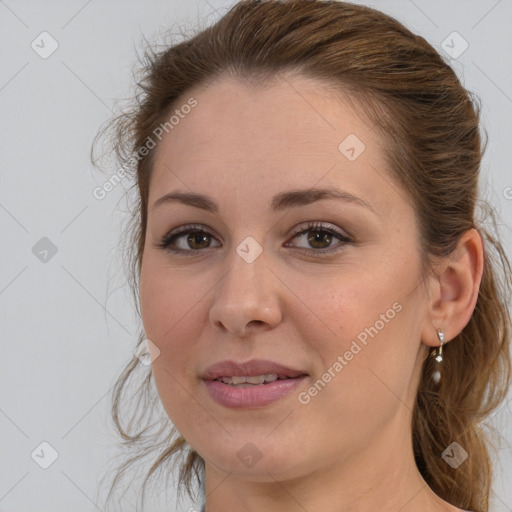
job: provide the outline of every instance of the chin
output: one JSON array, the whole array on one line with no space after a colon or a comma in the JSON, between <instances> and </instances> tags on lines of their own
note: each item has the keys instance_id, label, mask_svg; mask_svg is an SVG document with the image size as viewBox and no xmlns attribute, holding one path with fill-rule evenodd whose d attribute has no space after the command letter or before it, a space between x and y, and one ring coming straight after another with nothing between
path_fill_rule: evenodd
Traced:
<instances>
[{"instance_id":1,"label":"chin","mask_svg":"<svg viewBox=\"0 0 512 512\"><path fill-rule=\"evenodd\" d=\"M227 474L238 475L249 481L273 483L277 480L288 480L297 478L303 475L305 466L311 468L311 464L306 464L303 450L293 449L278 441L271 442L263 436L251 442L251 435L229 438L229 442L221 443L220 440L205 447L204 458L220 472ZM211 451L212 445L216 447L215 451Z\"/></svg>"}]
</instances>

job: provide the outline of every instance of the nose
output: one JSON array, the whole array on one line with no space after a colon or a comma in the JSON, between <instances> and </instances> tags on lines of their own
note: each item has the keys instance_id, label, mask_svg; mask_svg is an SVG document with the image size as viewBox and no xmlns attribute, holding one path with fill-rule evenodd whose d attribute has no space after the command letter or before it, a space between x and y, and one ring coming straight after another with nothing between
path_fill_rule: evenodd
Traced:
<instances>
[{"instance_id":1,"label":"nose","mask_svg":"<svg viewBox=\"0 0 512 512\"><path fill-rule=\"evenodd\" d=\"M267 330L273 328L282 321L282 303L279 291L279 280L271 270L264 252L254 261L249 264L234 250L228 262L229 268L225 275L218 284L209 314L210 321L215 327L232 333L238 337L242 338L254 333Z\"/></svg>"}]
</instances>

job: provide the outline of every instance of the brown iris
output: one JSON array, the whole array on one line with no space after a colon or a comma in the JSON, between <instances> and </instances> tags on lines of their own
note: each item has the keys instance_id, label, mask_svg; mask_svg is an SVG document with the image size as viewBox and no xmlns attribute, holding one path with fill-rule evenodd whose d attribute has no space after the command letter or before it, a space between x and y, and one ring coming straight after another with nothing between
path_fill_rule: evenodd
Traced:
<instances>
[{"instance_id":1,"label":"brown iris","mask_svg":"<svg viewBox=\"0 0 512 512\"><path fill-rule=\"evenodd\" d=\"M311 231L308 237L308 241L313 247L321 249L329 246L332 240L332 234L325 231ZM327 242L327 246L319 247L314 244L318 243L318 242L322 243L322 241Z\"/></svg>"},{"instance_id":2,"label":"brown iris","mask_svg":"<svg viewBox=\"0 0 512 512\"><path fill-rule=\"evenodd\" d=\"M208 247L210 242L209 238L211 237L208 234L204 233L192 233L187 237L187 241L190 246L191 247L195 249L203 249ZM197 243L201 246L196 246L193 244ZM202 244L206 244L207 245L202 245Z\"/></svg>"}]
</instances>

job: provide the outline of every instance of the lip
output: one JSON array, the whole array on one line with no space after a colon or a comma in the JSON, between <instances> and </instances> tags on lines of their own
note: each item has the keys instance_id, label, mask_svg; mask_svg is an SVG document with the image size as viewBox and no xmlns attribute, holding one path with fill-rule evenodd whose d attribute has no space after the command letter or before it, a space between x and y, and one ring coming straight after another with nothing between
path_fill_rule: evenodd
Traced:
<instances>
[{"instance_id":1,"label":"lip","mask_svg":"<svg viewBox=\"0 0 512 512\"><path fill-rule=\"evenodd\" d=\"M283 398L295 390L307 376L306 372L288 367L275 362L259 359L255 359L246 362L222 361L207 368L201 376L211 398L221 405L230 408L253 408L266 406ZM242 376L256 376L265 374L275 374L288 378L283 380L279 380L269 383L244 387L235 387L216 380L221 377Z\"/></svg>"},{"instance_id":2,"label":"lip","mask_svg":"<svg viewBox=\"0 0 512 512\"><path fill-rule=\"evenodd\" d=\"M260 359L254 359L246 362L239 363L227 360L214 364L206 369L202 376L203 380L214 380L220 377L243 376L255 376L267 374L276 374L280 376L284 376L290 378L296 378L307 373L297 369L293 369L272 361Z\"/></svg>"}]
</instances>

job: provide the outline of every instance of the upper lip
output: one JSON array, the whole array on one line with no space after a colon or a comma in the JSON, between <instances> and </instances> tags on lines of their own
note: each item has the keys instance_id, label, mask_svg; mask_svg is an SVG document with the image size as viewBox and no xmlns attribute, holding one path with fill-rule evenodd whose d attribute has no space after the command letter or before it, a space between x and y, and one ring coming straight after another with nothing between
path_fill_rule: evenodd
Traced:
<instances>
[{"instance_id":1,"label":"upper lip","mask_svg":"<svg viewBox=\"0 0 512 512\"><path fill-rule=\"evenodd\" d=\"M299 370L290 368L278 363L267 360L259 359L255 359L244 362L237 362L228 360L219 362L208 367L201 376L205 380L214 380L221 377L244 376L248 377L269 374L276 374L284 377L293 378L306 375L306 372Z\"/></svg>"}]
</instances>

